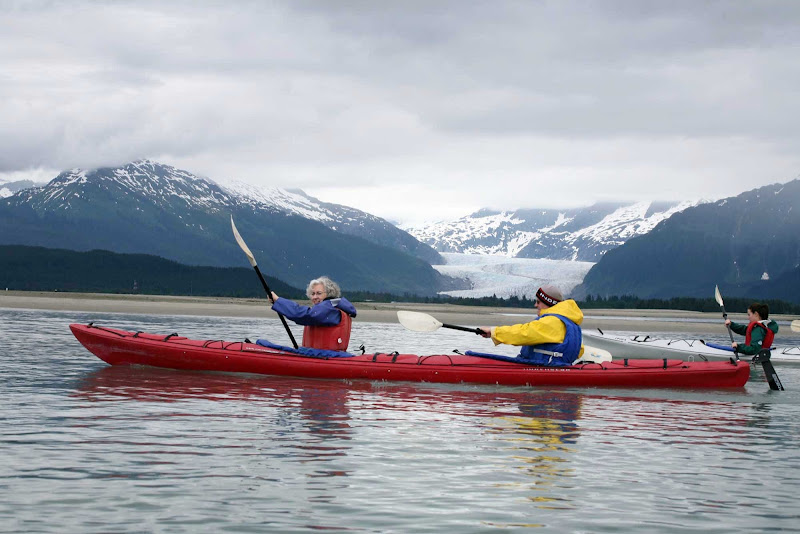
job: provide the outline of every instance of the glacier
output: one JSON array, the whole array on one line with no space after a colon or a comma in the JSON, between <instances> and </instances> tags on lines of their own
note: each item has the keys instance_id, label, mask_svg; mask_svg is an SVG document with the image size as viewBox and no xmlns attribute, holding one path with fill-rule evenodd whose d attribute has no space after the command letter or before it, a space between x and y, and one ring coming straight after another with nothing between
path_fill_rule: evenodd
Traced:
<instances>
[{"instance_id":1,"label":"glacier","mask_svg":"<svg viewBox=\"0 0 800 534\"><path fill-rule=\"evenodd\" d=\"M581 282L594 263L581 261L517 258L505 256L456 253L440 253L447 263L440 265L433 265L434 269L445 275L468 280L472 285L472 289L446 291L439 294L457 297L467 297L476 298L493 295L504 298L515 297L532 299L539 286L550 284L560 288L566 297Z\"/></svg>"}]
</instances>

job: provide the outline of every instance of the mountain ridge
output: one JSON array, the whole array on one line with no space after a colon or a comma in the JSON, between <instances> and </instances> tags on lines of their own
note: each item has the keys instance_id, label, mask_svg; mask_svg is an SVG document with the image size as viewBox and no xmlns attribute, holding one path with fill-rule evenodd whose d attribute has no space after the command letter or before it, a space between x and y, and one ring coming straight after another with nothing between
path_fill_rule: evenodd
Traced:
<instances>
[{"instance_id":1,"label":"mountain ridge","mask_svg":"<svg viewBox=\"0 0 800 534\"><path fill-rule=\"evenodd\" d=\"M234 215L237 225L261 264L262 269L294 286L304 287L307 280L323 274L330 274L343 286L358 289L432 294L442 288L452 287L454 282L436 272L426 261L391 246L399 229L381 243L380 226L371 227L371 239L334 230L321 223L229 191L212 181L173 167L141 159L120 167L88 170L75 169L63 172L44 186L26 189L0 200L0 243L84 250L103 249L115 252L151 254L189 265L240 266L246 259L231 237L230 216Z\"/></svg>"},{"instance_id":2,"label":"mountain ridge","mask_svg":"<svg viewBox=\"0 0 800 534\"><path fill-rule=\"evenodd\" d=\"M214 181L228 192L261 204L266 207L293 214L319 222L330 229L370 240L372 236L371 232L378 228L384 239L376 244L387 244L433 264L444 260L432 247L417 240L408 233L382 218L350 207L322 201L305 193L302 189L263 188L235 180Z\"/></svg>"},{"instance_id":3,"label":"mountain ridge","mask_svg":"<svg viewBox=\"0 0 800 534\"><path fill-rule=\"evenodd\" d=\"M608 251L598 263L592 267L576 291L578 295L633 295L643 298L659 298L708 294L716 284L727 289L722 293L734 296L748 294L759 288L772 297L779 297L779 293L798 294L796 283L800 260L800 180L794 180L783 184L774 184L758 188L738 195L688 209L660 223L649 233L629 240L618 248Z\"/></svg>"},{"instance_id":4,"label":"mountain ridge","mask_svg":"<svg viewBox=\"0 0 800 534\"><path fill-rule=\"evenodd\" d=\"M521 209L510 211L498 211L483 209L457 220L405 227L408 232L420 241L427 243L440 252L455 252L471 254L497 254L512 257L551 259L596 262L602 255L633 237L650 231L659 223L675 214L705 201L663 202L646 201L634 203L609 202L599 203L586 207L563 210L551 209Z\"/></svg>"}]
</instances>

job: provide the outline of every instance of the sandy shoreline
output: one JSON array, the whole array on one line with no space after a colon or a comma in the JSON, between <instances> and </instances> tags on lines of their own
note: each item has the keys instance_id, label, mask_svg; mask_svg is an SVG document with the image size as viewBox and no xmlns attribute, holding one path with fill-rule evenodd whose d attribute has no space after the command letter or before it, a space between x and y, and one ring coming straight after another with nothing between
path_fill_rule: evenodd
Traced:
<instances>
[{"instance_id":1,"label":"sandy shoreline","mask_svg":"<svg viewBox=\"0 0 800 534\"><path fill-rule=\"evenodd\" d=\"M0 291L0 308L29 309L85 312L236 317L275 318L275 313L268 307L266 299L254 299L215 297L201 297L40 292ZM719 333L721 318L720 313L705 313L676 310L632 310L586 309L583 328L651 333L658 332L704 332ZM418 311L430 314L443 323L471 326L513 324L526 321L533 317L533 309L459 306L446 304L355 302L358 312L356 321L397 323L396 311L401 309ZM795 320L798 316L776 315L772 318L781 322ZM731 313L731 319L741 321L745 320L745 313Z\"/></svg>"}]
</instances>

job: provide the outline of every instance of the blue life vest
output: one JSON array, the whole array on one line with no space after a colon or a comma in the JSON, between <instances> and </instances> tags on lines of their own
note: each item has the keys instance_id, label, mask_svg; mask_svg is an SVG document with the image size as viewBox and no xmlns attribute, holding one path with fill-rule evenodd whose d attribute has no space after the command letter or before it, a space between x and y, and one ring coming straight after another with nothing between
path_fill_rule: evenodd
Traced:
<instances>
[{"instance_id":1,"label":"blue life vest","mask_svg":"<svg viewBox=\"0 0 800 534\"><path fill-rule=\"evenodd\" d=\"M519 357L522 360L536 365L553 366L569 366L579 357L582 340L582 332L580 327L574 322L566 317L559 314L545 314L534 320L537 320L548 315L556 317L564 323L566 330L564 341L560 343L545 343L529 346L522 347ZM546 351L549 353L561 353L558 355L548 354L540 351Z\"/></svg>"}]
</instances>

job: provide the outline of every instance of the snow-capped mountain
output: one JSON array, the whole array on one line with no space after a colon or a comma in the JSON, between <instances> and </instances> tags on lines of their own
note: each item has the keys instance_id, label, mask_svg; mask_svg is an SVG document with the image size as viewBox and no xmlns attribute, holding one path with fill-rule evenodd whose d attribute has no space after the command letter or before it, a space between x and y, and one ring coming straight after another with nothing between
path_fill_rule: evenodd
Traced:
<instances>
[{"instance_id":1,"label":"snow-capped mountain","mask_svg":"<svg viewBox=\"0 0 800 534\"><path fill-rule=\"evenodd\" d=\"M432 264L442 263L442 258L432 247L419 241L405 231L398 228L384 219L350 207L321 201L298 189L289 189L260 187L234 180L217 181L222 188L243 201L253 202L263 207L317 221L333 230L363 238L369 241L401 250Z\"/></svg>"},{"instance_id":2,"label":"snow-capped mountain","mask_svg":"<svg viewBox=\"0 0 800 534\"><path fill-rule=\"evenodd\" d=\"M439 254L429 246L418 241L409 234L381 218L350 207L320 201L299 190L289 190L277 188L263 188L235 181L218 182L197 176L190 172L148 160L140 160L118 168L89 170L73 169L62 173L49 183L47 195L33 194L40 189L33 189L26 195L32 208L39 210L56 210L69 208L75 192L72 184L86 183L89 176L95 181L132 193L135 200L141 193L151 202L163 208L174 202L217 211L232 205L250 205L256 208L286 215L294 215L318 222L335 231L359 237L376 244L393 248L420 258L429 263L442 263Z\"/></svg>"},{"instance_id":3,"label":"snow-capped mountain","mask_svg":"<svg viewBox=\"0 0 800 534\"><path fill-rule=\"evenodd\" d=\"M800 179L781 184L772 184L731 197L690 208L676 214L643 236L629 241L604 255L588 273L576 293L584 295L634 295L644 298L666 298L677 296L710 298L716 285L728 296L742 296L760 300L770 298L789 300L800 298L800 210Z\"/></svg>"},{"instance_id":4,"label":"snow-capped mountain","mask_svg":"<svg viewBox=\"0 0 800 534\"><path fill-rule=\"evenodd\" d=\"M21 190L35 187L42 184L38 184L30 180L6 181L0 179L0 198L5 198L10 196Z\"/></svg>"},{"instance_id":5,"label":"snow-capped mountain","mask_svg":"<svg viewBox=\"0 0 800 534\"><path fill-rule=\"evenodd\" d=\"M675 214L700 203L699 200L677 203L642 202L631 204L596 204L589 207L566 210L532 209L498 212L483 210L454 221L436 223L404 228L412 235L441 252L456 252L474 254L502 255L511 257L551 259L596 262L605 252L622 244L633 237L648 233L659 223Z\"/></svg>"},{"instance_id":6,"label":"snow-capped mountain","mask_svg":"<svg viewBox=\"0 0 800 534\"><path fill-rule=\"evenodd\" d=\"M186 171L142 159L117 168L106 168L89 170L73 169L63 172L44 186L21 191L16 196L17 202L21 201L38 213L74 212L83 210L92 211L110 201L118 206L121 194L137 203L136 210L144 209L143 205L154 206L174 212L185 206L193 208L218 212L236 201L212 182L198 177ZM85 198L86 193L93 194L92 198Z\"/></svg>"},{"instance_id":7,"label":"snow-capped mountain","mask_svg":"<svg viewBox=\"0 0 800 534\"><path fill-rule=\"evenodd\" d=\"M243 193L170 166L144 160L117 167L88 170L75 169L61 173L45 186L20 191L0 200L0 243L80 250L105 249L113 252L150 254L187 264L227 267L240 266L245 258L232 239L230 220L231 215L254 253L258 252L261 269L299 288L310 279L325 273L334 276L345 288L430 294L438 289L451 289L452 285L426 262L412 255L416 252L438 258L438 253L381 219L354 209L319 202L298 192L272 191ZM307 214L321 215L312 219Z\"/></svg>"}]
</instances>

